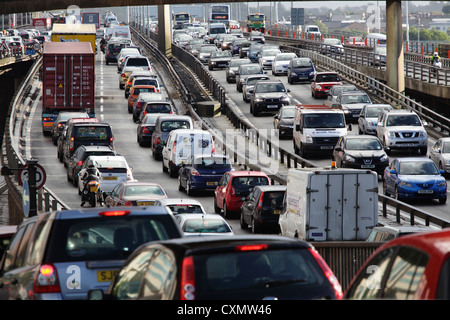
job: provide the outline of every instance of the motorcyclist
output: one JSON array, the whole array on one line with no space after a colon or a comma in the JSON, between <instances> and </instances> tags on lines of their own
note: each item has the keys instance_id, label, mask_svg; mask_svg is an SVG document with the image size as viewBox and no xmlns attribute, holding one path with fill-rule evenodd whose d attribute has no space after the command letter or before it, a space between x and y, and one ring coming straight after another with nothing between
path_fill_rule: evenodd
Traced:
<instances>
[{"instance_id":1,"label":"motorcyclist","mask_svg":"<svg viewBox=\"0 0 450 320\"><path fill-rule=\"evenodd\" d=\"M105 53L105 47L107 42L105 38L102 38L100 42L100 48L103 53Z\"/></svg>"},{"instance_id":2,"label":"motorcyclist","mask_svg":"<svg viewBox=\"0 0 450 320\"><path fill-rule=\"evenodd\" d=\"M84 182L84 187L82 193L82 199L81 206L84 206L85 203L84 192L87 188L89 182L95 180L99 180L100 178L100 172L95 165L95 164L93 160L88 160L87 168L84 172L81 178Z\"/></svg>"},{"instance_id":3,"label":"motorcyclist","mask_svg":"<svg viewBox=\"0 0 450 320\"><path fill-rule=\"evenodd\" d=\"M435 51L432 56L431 59L431 63L433 66L435 62L436 63L440 61L440 55L439 57L438 52Z\"/></svg>"}]
</instances>

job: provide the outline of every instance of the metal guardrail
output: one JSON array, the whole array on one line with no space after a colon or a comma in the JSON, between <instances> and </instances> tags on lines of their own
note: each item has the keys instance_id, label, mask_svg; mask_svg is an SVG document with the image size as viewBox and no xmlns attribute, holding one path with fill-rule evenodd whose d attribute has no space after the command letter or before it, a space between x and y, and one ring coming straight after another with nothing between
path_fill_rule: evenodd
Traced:
<instances>
[{"instance_id":1,"label":"metal guardrail","mask_svg":"<svg viewBox=\"0 0 450 320\"><path fill-rule=\"evenodd\" d=\"M307 167L316 167L315 164L283 148L273 144L269 137L261 135L257 129L245 118L237 107L233 105L224 93L225 91L202 63L192 55L176 45L172 44L172 55L185 64L190 69L196 72L198 77L202 80L206 88L213 88L210 93L222 104L222 109L233 125L245 136L251 141L264 150L267 155L283 164L288 168ZM381 82L346 66L342 63L317 53L301 49L293 48L301 51L301 55L311 57L318 65L338 71L345 78L370 91L386 102L401 108L413 109L435 126L440 128L442 132L448 132L450 121L431 110L385 85ZM382 213L386 218L390 213L388 206L393 207L395 211L394 216L398 222L404 213L409 219L412 226L416 221L415 217L420 220L426 225L432 225L443 228L450 225L450 220L443 219L387 196L380 194L378 200L382 205ZM226 149L231 153L236 162L239 157L239 162L252 169L259 170L255 164L251 163L234 149ZM286 177L278 175L271 175L271 179L281 184L286 184ZM154 47L152 52L156 55L162 55L157 48L142 36L149 45ZM209 127L198 115L197 121L202 121L204 127ZM156 40L156 35L150 33L149 37ZM443 125L434 119L442 119Z\"/></svg>"},{"instance_id":2,"label":"metal guardrail","mask_svg":"<svg viewBox=\"0 0 450 320\"><path fill-rule=\"evenodd\" d=\"M25 165L27 156L31 157L31 155L26 155L26 143L25 138L28 121L33 102L37 100L39 88L33 87L33 82L38 81L39 74L39 70L42 64L42 57L39 57L30 69L11 102L5 126L5 134L3 139L2 154L1 159L2 165L6 165L13 170L14 176L5 176L5 182L8 184L9 194L14 201L16 208L9 208L16 214L10 214L10 219L14 220L14 223L20 223L20 217L24 217L21 198L22 198L22 186L19 185L19 169ZM50 190L44 186L37 191L37 208L38 212L70 208ZM16 213L21 212L21 214Z\"/></svg>"}]
</instances>

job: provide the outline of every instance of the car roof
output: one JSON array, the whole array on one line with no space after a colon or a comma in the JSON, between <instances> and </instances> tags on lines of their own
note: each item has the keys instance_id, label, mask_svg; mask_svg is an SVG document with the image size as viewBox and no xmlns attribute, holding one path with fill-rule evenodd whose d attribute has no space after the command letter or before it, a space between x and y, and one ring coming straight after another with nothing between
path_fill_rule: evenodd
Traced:
<instances>
[{"instance_id":1,"label":"car roof","mask_svg":"<svg viewBox=\"0 0 450 320\"><path fill-rule=\"evenodd\" d=\"M159 120L160 122L168 120L187 120L191 121L193 119L189 116L185 115L175 115L177 114L170 115L166 113L167 114L162 114L159 118Z\"/></svg>"},{"instance_id":2,"label":"car roof","mask_svg":"<svg viewBox=\"0 0 450 320\"><path fill-rule=\"evenodd\" d=\"M100 160L112 160L110 161L116 160L125 161L123 162L127 163L126 158L120 155L104 155L102 156L89 156L88 158L95 161Z\"/></svg>"},{"instance_id":3,"label":"car roof","mask_svg":"<svg viewBox=\"0 0 450 320\"><path fill-rule=\"evenodd\" d=\"M287 187L286 185L258 185L260 186L255 186L255 188L258 188L265 192L274 191L286 191Z\"/></svg>"},{"instance_id":4,"label":"car roof","mask_svg":"<svg viewBox=\"0 0 450 320\"><path fill-rule=\"evenodd\" d=\"M142 185L146 186L150 185L155 186L162 186L158 183L154 182L141 181L134 180L130 181L122 182L118 183L125 186L125 187L129 186Z\"/></svg>"},{"instance_id":5,"label":"car roof","mask_svg":"<svg viewBox=\"0 0 450 320\"><path fill-rule=\"evenodd\" d=\"M393 108L394 109L391 109L384 110L382 111L390 114L410 114L417 115L413 110L397 109Z\"/></svg>"},{"instance_id":6,"label":"car roof","mask_svg":"<svg viewBox=\"0 0 450 320\"><path fill-rule=\"evenodd\" d=\"M351 91L345 91L339 92L339 95L343 96L344 95L369 95L365 92L360 90L353 90Z\"/></svg>"},{"instance_id":7,"label":"car roof","mask_svg":"<svg viewBox=\"0 0 450 320\"><path fill-rule=\"evenodd\" d=\"M347 135L342 137L347 140L350 139L366 139L379 140L379 138L377 136L365 134L362 134L358 135Z\"/></svg>"},{"instance_id":8,"label":"car roof","mask_svg":"<svg viewBox=\"0 0 450 320\"><path fill-rule=\"evenodd\" d=\"M440 230L430 227L432 226L412 225L414 226L408 225L403 225L395 226L389 225L385 225L383 226L378 226L373 228L373 230L390 231L400 233L410 233L421 232L434 231L438 231Z\"/></svg>"},{"instance_id":9,"label":"car roof","mask_svg":"<svg viewBox=\"0 0 450 320\"><path fill-rule=\"evenodd\" d=\"M412 161L421 162L432 162L434 161L429 158L423 157L407 157L403 158L398 158L396 159L400 162L404 162L408 161L408 162Z\"/></svg>"},{"instance_id":10,"label":"car roof","mask_svg":"<svg viewBox=\"0 0 450 320\"><path fill-rule=\"evenodd\" d=\"M87 151L106 151L114 151L110 146L98 145L82 145L77 148L82 148L86 150Z\"/></svg>"},{"instance_id":11,"label":"car roof","mask_svg":"<svg viewBox=\"0 0 450 320\"><path fill-rule=\"evenodd\" d=\"M172 204L197 204L201 206L202 206L200 202L197 200L189 198L168 198L164 199L159 199L157 200L161 202L161 204L169 205Z\"/></svg>"},{"instance_id":12,"label":"car roof","mask_svg":"<svg viewBox=\"0 0 450 320\"><path fill-rule=\"evenodd\" d=\"M268 175L263 172L257 171L243 170L239 170L241 171L231 171L226 173L233 177L250 176L266 176Z\"/></svg>"}]
</instances>

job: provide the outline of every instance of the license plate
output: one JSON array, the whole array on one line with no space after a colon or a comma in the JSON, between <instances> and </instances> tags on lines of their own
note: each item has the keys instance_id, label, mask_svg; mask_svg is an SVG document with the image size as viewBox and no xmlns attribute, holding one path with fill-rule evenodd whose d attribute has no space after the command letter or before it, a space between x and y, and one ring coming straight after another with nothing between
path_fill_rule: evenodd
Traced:
<instances>
[{"instance_id":1,"label":"license plate","mask_svg":"<svg viewBox=\"0 0 450 320\"><path fill-rule=\"evenodd\" d=\"M274 210L274 214L280 214L281 210Z\"/></svg>"},{"instance_id":2,"label":"license plate","mask_svg":"<svg viewBox=\"0 0 450 320\"><path fill-rule=\"evenodd\" d=\"M90 188L90 192L97 192L98 191L98 187L96 186L91 186Z\"/></svg>"},{"instance_id":3,"label":"license plate","mask_svg":"<svg viewBox=\"0 0 450 320\"><path fill-rule=\"evenodd\" d=\"M305 80L309 78L306 76L299 76L298 78L302 80Z\"/></svg>"},{"instance_id":4,"label":"license plate","mask_svg":"<svg viewBox=\"0 0 450 320\"><path fill-rule=\"evenodd\" d=\"M361 168L367 168L372 169L370 168L375 168L375 165L361 165Z\"/></svg>"},{"instance_id":5,"label":"license plate","mask_svg":"<svg viewBox=\"0 0 450 320\"><path fill-rule=\"evenodd\" d=\"M138 206L150 206L154 204L154 201L139 201L141 202L137 202Z\"/></svg>"},{"instance_id":6,"label":"license plate","mask_svg":"<svg viewBox=\"0 0 450 320\"><path fill-rule=\"evenodd\" d=\"M416 145L412 143L407 143L409 144L403 144L404 147L412 147Z\"/></svg>"},{"instance_id":7,"label":"license plate","mask_svg":"<svg viewBox=\"0 0 450 320\"><path fill-rule=\"evenodd\" d=\"M217 182L206 182L206 185L211 186L217 185Z\"/></svg>"},{"instance_id":8,"label":"license plate","mask_svg":"<svg viewBox=\"0 0 450 320\"><path fill-rule=\"evenodd\" d=\"M102 177L102 180L117 180L117 177Z\"/></svg>"},{"instance_id":9,"label":"license plate","mask_svg":"<svg viewBox=\"0 0 450 320\"><path fill-rule=\"evenodd\" d=\"M359 114L353 114L353 117L359 117Z\"/></svg>"},{"instance_id":10,"label":"license plate","mask_svg":"<svg viewBox=\"0 0 450 320\"><path fill-rule=\"evenodd\" d=\"M432 194L433 192L433 190L418 190L418 193L421 194Z\"/></svg>"},{"instance_id":11,"label":"license plate","mask_svg":"<svg viewBox=\"0 0 450 320\"><path fill-rule=\"evenodd\" d=\"M278 105L269 105L266 107L271 108L278 108Z\"/></svg>"},{"instance_id":12,"label":"license plate","mask_svg":"<svg viewBox=\"0 0 450 320\"><path fill-rule=\"evenodd\" d=\"M97 271L97 281L100 282L109 282L113 280L118 273L120 271L116 270L104 270L102 271Z\"/></svg>"},{"instance_id":13,"label":"license plate","mask_svg":"<svg viewBox=\"0 0 450 320\"><path fill-rule=\"evenodd\" d=\"M335 148L332 146L323 146L319 147L322 149L326 149L329 150Z\"/></svg>"}]
</instances>

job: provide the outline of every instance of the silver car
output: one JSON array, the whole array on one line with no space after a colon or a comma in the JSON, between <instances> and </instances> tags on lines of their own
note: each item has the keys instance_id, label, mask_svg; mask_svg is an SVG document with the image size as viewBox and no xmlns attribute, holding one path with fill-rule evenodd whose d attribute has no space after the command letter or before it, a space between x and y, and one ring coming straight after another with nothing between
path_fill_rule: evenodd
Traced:
<instances>
[{"instance_id":1,"label":"silver car","mask_svg":"<svg viewBox=\"0 0 450 320\"><path fill-rule=\"evenodd\" d=\"M450 175L450 137L443 138L439 138L436 142L431 149L429 153L429 157L436 165L440 170L444 170L446 175Z\"/></svg>"},{"instance_id":2,"label":"silver car","mask_svg":"<svg viewBox=\"0 0 450 320\"><path fill-rule=\"evenodd\" d=\"M243 100L246 102L250 102L250 99L251 95L250 90L253 89L256 82L262 80L270 80L269 76L263 75L253 75L246 78L242 86Z\"/></svg>"},{"instance_id":3,"label":"silver car","mask_svg":"<svg viewBox=\"0 0 450 320\"><path fill-rule=\"evenodd\" d=\"M376 135L376 131L377 123L379 116L383 110L388 109L393 109L392 105L386 104L368 104L364 105L358 119L358 128L359 134L363 134Z\"/></svg>"}]
</instances>

